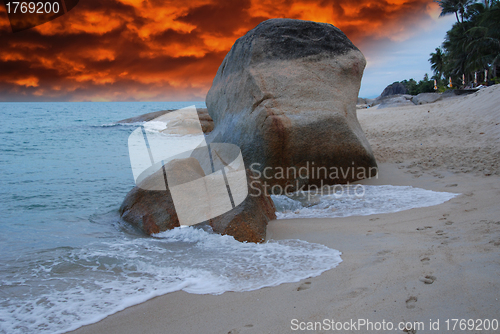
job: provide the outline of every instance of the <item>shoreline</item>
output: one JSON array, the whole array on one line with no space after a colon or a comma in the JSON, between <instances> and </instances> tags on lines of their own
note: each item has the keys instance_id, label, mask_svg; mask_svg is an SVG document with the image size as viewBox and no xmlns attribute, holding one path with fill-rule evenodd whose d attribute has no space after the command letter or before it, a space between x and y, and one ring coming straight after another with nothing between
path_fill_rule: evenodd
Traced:
<instances>
[{"instance_id":1,"label":"shoreline","mask_svg":"<svg viewBox=\"0 0 500 334\"><path fill-rule=\"evenodd\" d=\"M410 186L437 191L454 192L460 195L440 205L384 214L330 218L276 220L268 223L268 239L299 239L341 250L343 263L315 278L247 292L227 292L220 295L196 295L180 291L161 296L114 314L97 323L82 327L70 333L288 333L292 331L292 319L302 322L322 322L325 318L345 322L364 318L370 321L421 322L426 326L417 332L446 332L445 321L451 319L498 319L500 307L500 211L497 204L500 195L499 160L497 153L499 148L499 87L492 87L474 94L426 105L358 111L358 117L379 163L379 178L359 182L360 184ZM440 331L431 331L429 320L440 321ZM342 332L363 333L372 331L359 329Z\"/></svg>"},{"instance_id":2,"label":"shoreline","mask_svg":"<svg viewBox=\"0 0 500 334\"><path fill-rule=\"evenodd\" d=\"M82 327L70 333L246 333L287 333L291 331L291 320L318 321L329 318L344 321L363 318L372 321L423 321L427 324L431 318L444 320L454 318L494 319L500 306L498 296L492 292L500 289L498 252L500 248L489 242L493 239L500 243L500 222L496 222L495 195L498 196L499 182L491 183L489 177L466 176L449 173L442 179L427 174L419 178L410 178L394 164L382 164L380 177L366 183L376 184L409 185L436 191L461 192L460 196L440 205L393 213L330 219L300 219L272 221L268 227L268 237L275 239L297 239L322 244L341 251L343 261L339 266L316 277L293 283L246 292L227 292L221 295L197 295L179 291L160 296L112 315L97 323ZM426 284L419 280L427 275L437 277L433 284ZM496 231L496 239L484 232L493 227ZM433 228L417 230L426 226ZM446 187L455 183L457 187ZM483 209L485 213L477 217Z\"/></svg>"}]
</instances>

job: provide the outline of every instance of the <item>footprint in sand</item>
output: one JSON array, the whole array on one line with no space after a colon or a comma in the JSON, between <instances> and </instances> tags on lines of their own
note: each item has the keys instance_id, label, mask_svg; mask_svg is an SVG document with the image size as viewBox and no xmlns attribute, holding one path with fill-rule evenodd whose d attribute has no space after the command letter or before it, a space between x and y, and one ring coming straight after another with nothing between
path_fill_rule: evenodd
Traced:
<instances>
[{"instance_id":1,"label":"footprint in sand","mask_svg":"<svg viewBox=\"0 0 500 334\"><path fill-rule=\"evenodd\" d=\"M488 243L492 244L491 243L495 246L500 246L500 239L496 240L492 240Z\"/></svg>"},{"instance_id":2,"label":"footprint in sand","mask_svg":"<svg viewBox=\"0 0 500 334\"><path fill-rule=\"evenodd\" d=\"M430 258L429 257L425 257L420 260L422 263L422 264L427 265L429 264L430 260Z\"/></svg>"},{"instance_id":3,"label":"footprint in sand","mask_svg":"<svg viewBox=\"0 0 500 334\"><path fill-rule=\"evenodd\" d=\"M230 334L240 334L241 332L241 330L236 328L231 330L227 333ZM253 326L252 324L248 324L243 326L244 329L252 328Z\"/></svg>"},{"instance_id":4,"label":"footprint in sand","mask_svg":"<svg viewBox=\"0 0 500 334\"><path fill-rule=\"evenodd\" d=\"M435 233L438 235L443 236L441 235L447 234L442 230L437 230Z\"/></svg>"},{"instance_id":5,"label":"footprint in sand","mask_svg":"<svg viewBox=\"0 0 500 334\"><path fill-rule=\"evenodd\" d=\"M311 282L304 282L304 283L300 285L297 289L297 291L302 291L310 288Z\"/></svg>"},{"instance_id":6,"label":"footprint in sand","mask_svg":"<svg viewBox=\"0 0 500 334\"><path fill-rule=\"evenodd\" d=\"M492 224L499 225L500 225L500 221L494 222L496 221L481 220L480 219L480 223Z\"/></svg>"},{"instance_id":7,"label":"footprint in sand","mask_svg":"<svg viewBox=\"0 0 500 334\"><path fill-rule=\"evenodd\" d=\"M415 308L417 300L417 297L413 296L410 296L406 301L406 308L411 309Z\"/></svg>"},{"instance_id":8,"label":"footprint in sand","mask_svg":"<svg viewBox=\"0 0 500 334\"><path fill-rule=\"evenodd\" d=\"M368 220L373 221L377 220L380 218L371 218Z\"/></svg>"},{"instance_id":9,"label":"footprint in sand","mask_svg":"<svg viewBox=\"0 0 500 334\"><path fill-rule=\"evenodd\" d=\"M427 275L423 277L420 277L419 279L420 281L426 284L432 284L436 279L436 277L431 275Z\"/></svg>"},{"instance_id":10,"label":"footprint in sand","mask_svg":"<svg viewBox=\"0 0 500 334\"><path fill-rule=\"evenodd\" d=\"M406 328L402 331L409 334L416 334L417 332L417 330L416 329Z\"/></svg>"},{"instance_id":11,"label":"footprint in sand","mask_svg":"<svg viewBox=\"0 0 500 334\"><path fill-rule=\"evenodd\" d=\"M361 295L368 291L369 289L365 287L359 287L361 288L356 288L347 293L346 297L349 298L356 298ZM334 301L333 299L332 302Z\"/></svg>"},{"instance_id":12,"label":"footprint in sand","mask_svg":"<svg viewBox=\"0 0 500 334\"><path fill-rule=\"evenodd\" d=\"M451 225L455 222L451 221L448 221L444 224L447 225Z\"/></svg>"},{"instance_id":13,"label":"footprint in sand","mask_svg":"<svg viewBox=\"0 0 500 334\"><path fill-rule=\"evenodd\" d=\"M423 226L425 227L419 227L415 229L419 231L420 231L432 228L432 226Z\"/></svg>"}]
</instances>

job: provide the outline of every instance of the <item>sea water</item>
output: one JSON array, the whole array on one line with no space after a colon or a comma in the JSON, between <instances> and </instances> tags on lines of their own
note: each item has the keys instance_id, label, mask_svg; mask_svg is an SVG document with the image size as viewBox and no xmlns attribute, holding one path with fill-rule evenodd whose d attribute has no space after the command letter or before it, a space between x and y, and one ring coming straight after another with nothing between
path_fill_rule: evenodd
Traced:
<instances>
[{"instance_id":1,"label":"sea water","mask_svg":"<svg viewBox=\"0 0 500 334\"><path fill-rule=\"evenodd\" d=\"M182 290L199 294L219 294L229 291L247 291L313 277L335 267L342 261L338 250L299 240L272 240L263 244L239 243L231 237L214 234L210 230L191 227L179 228L147 237L120 220L118 209L124 197L134 184L126 140L138 124L117 125L116 121L154 111L192 106L205 107L203 102L135 103L1 103L0 153L0 333L61 333L97 321L124 308L170 292ZM295 199L275 197L279 218L310 217L329 217L397 211L420 206L440 204L452 197L447 193L421 192L416 200L399 201L400 196L413 190L371 187L364 199L353 199L323 198L312 205ZM372 199L382 192L384 201L392 204L382 208Z\"/></svg>"}]
</instances>

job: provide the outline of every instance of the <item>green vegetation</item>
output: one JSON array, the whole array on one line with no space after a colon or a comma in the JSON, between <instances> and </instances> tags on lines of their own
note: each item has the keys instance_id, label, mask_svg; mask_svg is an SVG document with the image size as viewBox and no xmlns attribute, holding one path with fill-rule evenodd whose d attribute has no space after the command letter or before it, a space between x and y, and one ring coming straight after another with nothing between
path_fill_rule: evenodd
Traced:
<instances>
[{"instance_id":1,"label":"green vegetation","mask_svg":"<svg viewBox=\"0 0 500 334\"><path fill-rule=\"evenodd\" d=\"M409 92L409 94L413 95L417 95L421 93L429 92L433 92L434 90L434 81L429 79L428 74L425 74L424 78L417 83L415 80L411 79L409 81L405 80L400 83L402 83L406 86Z\"/></svg>"},{"instance_id":2,"label":"green vegetation","mask_svg":"<svg viewBox=\"0 0 500 334\"><path fill-rule=\"evenodd\" d=\"M454 14L457 21L446 34L443 44L430 54L429 63L434 74L430 80L427 74L418 83L413 79L401 81L411 95L428 92L434 92L434 80L436 80L439 93L449 89L449 78L452 79L453 88L462 87L473 87L477 76L477 85L484 84L500 84L500 0L484 0L480 2L476 0L435 0L441 8L441 16Z\"/></svg>"},{"instance_id":3,"label":"green vegetation","mask_svg":"<svg viewBox=\"0 0 500 334\"><path fill-rule=\"evenodd\" d=\"M448 84L448 78L451 77L454 86L469 86L473 84L477 74L477 84L498 82L500 63L500 0L486 0L479 2L472 0L436 0L442 9L441 16L455 14L457 21L447 33L444 41L441 47L436 48L435 52L431 53L429 60L434 74L432 78L438 80L438 86L443 87ZM465 84L461 83L464 76ZM487 77L484 73L487 69Z\"/></svg>"},{"instance_id":4,"label":"green vegetation","mask_svg":"<svg viewBox=\"0 0 500 334\"><path fill-rule=\"evenodd\" d=\"M401 83L405 86L408 92L407 93L411 95L417 95L421 93L431 92L435 92L434 87L434 80L429 79L429 77L427 73L426 73L423 79L418 82L417 81L413 79L400 81L401 82L394 82L393 84Z\"/></svg>"}]
</instances>

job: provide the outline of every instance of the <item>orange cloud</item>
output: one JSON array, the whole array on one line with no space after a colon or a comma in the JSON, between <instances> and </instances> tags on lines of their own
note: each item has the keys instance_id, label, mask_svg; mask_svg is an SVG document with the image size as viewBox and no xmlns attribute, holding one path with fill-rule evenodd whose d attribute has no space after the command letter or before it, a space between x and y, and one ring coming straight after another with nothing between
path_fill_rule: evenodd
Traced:
<instances>
[{"instance_id":1,"label":"orange cloud","mask_svg":"<svg viewBox=\"0 0 500 334\"><path fill-rule=\"evenodd\" d=\"M37 77L33 76L29 76L29 77L17 79L12 79L8 81L18 86L31 87L38 87L38 84L39 80Z\"/></svg>"},{"instance_id":2,"label":"orange cloud","mask_svg":"<svg viewBox=\"0 0 500 334\"><path fill-rule=\"evenodd\" d=\"M84 0L63 16L34 28L17 33L11 33L5 10L0 5L0 101L15 100L45 101L166 100L203 100L219 65L235 40L264 20L276 17L284 17L330 23L340 28L360 49L372 47L375 41L389 40L398 41L405 39L439 16L438 6L430 0L248 0L233 1L221 0L160 1L130 0Z\"/></svg>"}]
</instances>

